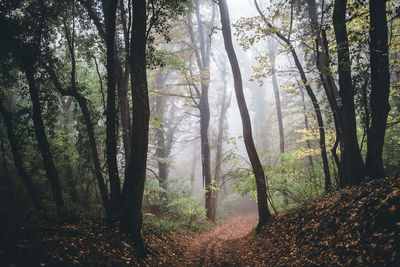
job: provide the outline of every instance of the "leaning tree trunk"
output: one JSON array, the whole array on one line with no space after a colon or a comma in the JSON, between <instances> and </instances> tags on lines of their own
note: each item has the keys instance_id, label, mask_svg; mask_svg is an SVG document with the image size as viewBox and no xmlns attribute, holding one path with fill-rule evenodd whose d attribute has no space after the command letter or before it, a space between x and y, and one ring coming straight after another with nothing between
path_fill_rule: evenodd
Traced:
<instances>
[{"instance_id":1,"label":"leaning tree trunk","mask_svg":"<svg viewBox=\"0 0 400 267\"><path fill-rule=\"evenodd\" d=\"M243 135L246 148L253 170L255 177L257 189L257 195L259 219L257 228L259 231L261 227L264 226L271 215L268 207L267 198L266 186L264 172L253 141L251 123L243 91L243 87L241 73L239 65L232 42L230 22L228 7L225 0L219 0L220 14L225 48L230 62L234 81L234 85L236 97L242 119Z\"/></svg>"},{"instance_id":2,"label":"leaning tree trunk","mask_svg":"<svg viewBox=\"0 0 400 267\"><path fill-rule=\"evenodd\" d=\"M325 132L323 120L320 107L316 97L305 74L305 72L299 59L297 53L292 44L290 40L277 31L274 31L275 35L285 43L288 47L291 53L297 69L298 69L300 76L307 93L311 99L314 109L316 115L319 132L320 138L319 142L322 160L325 179L325 191L330 193L331 189L331 181L329 168L329 164L326 151ZM258 5L257 0L254 0L255 5L257 10L267 25L271 29L276 29L268 21L262 12Z\"/></svg>"},{"instance_id":3,"label":"leaning tree trunk","mask_svg":"<svg viewBox=\"0 0 400 267\"><path fill-rule=\"evenodd\" d=\"M356 122L354 100L354 88L351 75L351 68L346 23L346 12L347 0L335 0L333 16L333 23L337 46L338 61L339 83L340 89L339 94L342 101L342 105L341 114L343 130L343 164L343 176L340 180L340 187L342 188L349 185L357 185L364 179L364 165L359 148L356 131Z\"/></svg>"},{"instance_id":4,"label":"leaning tree trunk","mask_svg":"<svg viewBox=\"0 0 400 267\"><path fill-rule=\"evenodd\" d=\"M106 122L106 149L108 172L110 183L111 194L110 197L110 211L112 215L116 215L118 212L120 200L120 182L118 172L118 167L116 158L117 154L116 125L117 121L116 104L116 93L115 70L115 42L116 20L116 12L118 0L103 0L103 9L105 20L105 35L107 62L106 66L107 72L107 99Z\"/></svg>"},{"instance_id":5,"label":"leaning tree trunk","mask_svg":"<svg viewBox=\"0 0 400 267\"><path fill-rule=\"evenodd\" d=\"M50 150L50 148L45 131L40 102L38 89L34 78L34 74L33 65L27 62L24 66L26 77L28 81L30 95L33 107L33 113L32 117L34 125L34 129L41 153L46 174L49 181L52 192L56 205L58 209L64 209L64 203L60 186L58 173L54 165L53 159Z\"/></svg>"},{"instance_id":6,"label":"leaning tree trunk","mask_svg":"<svg viewBox=\"0 0 400 267\"><path fill-rule=\"evenodd\" d=\"M145 180L146 176L146 169L148 145L149 120L150 114L146 70L146 0L137 0L132 3L132 13L134 18L131 36L131 89L133 101L132 116L132 124L131 155L127 167L123 189L121 212L121 226L124 232L129 234L132 238L135 244L140 250L144 250L143 241L141 236L142 222L142 215L141 211Z\"/></svg>"},{"instance_id":7,"label":"leaning tree trunk","mask_svg":"<svg viewBox=\"0 0 400 267\"><path fill-rule=\"evenodd\" d=\"M389 64L388 39L388 33L386 13L386 0L369 1L370 17L370 55L371 77L371 93L370 97L371 119L371 126L368 131L367 144L366 170L369 177L373 178L380 178L385 176L383 165L382 157L387 117L390 109L389 100L390 83Z\"/></svg>"},{"instance_id":8,"label":"leaning tree trunk","mask_svg":"<svg viewBox=\"0 0 400 267\"><path fill-rule=\"evenodd\" d=\"M21 154L19 150L19 145L17 139L13 130L12 119L10 115L6 110L0 101L0 114L3 116L11 149L14 159L14 163L18 173L26 187L30 197L32 200L34 206L42 215L46 216L46 209L41 201L40 192L38 188L34 185L31 178L28 174L23 166L23 160Z\"/></svg>"}]
</instances>

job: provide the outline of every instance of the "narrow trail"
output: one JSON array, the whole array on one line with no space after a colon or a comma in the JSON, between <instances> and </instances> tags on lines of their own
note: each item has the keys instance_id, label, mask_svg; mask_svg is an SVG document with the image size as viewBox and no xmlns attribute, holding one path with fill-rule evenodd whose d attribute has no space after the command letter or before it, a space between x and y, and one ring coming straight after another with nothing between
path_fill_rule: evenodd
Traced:
<instances>
[{"instance_id":1,"label":"narrow trail","mask_svg":"<svg viewBox=\"0 0 400 267\"><path fill-rule=\"evenodd\" d=\"M194 239L193 243L188 247L184 255L183 264L186 266L213 266L224 265L225 261L224 256L219 253L221 247L225 241L229 240L238 239L244 236L251 231L252 228L256 225L258 217L255 213L247 215L239 216L229 220L210 231L203 233Z\"/></svg>"}]
</instances>

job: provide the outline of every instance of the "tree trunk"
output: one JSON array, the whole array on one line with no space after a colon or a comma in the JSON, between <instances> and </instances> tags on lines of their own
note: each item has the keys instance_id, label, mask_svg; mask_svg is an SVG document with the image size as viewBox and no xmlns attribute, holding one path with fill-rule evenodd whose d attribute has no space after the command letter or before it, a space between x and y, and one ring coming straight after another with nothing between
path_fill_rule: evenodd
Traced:
<instances>
[{"instance_id":1,"label":"tree trunk","mask_svg":"<svg viewBox=\"0 0 400 267\"><path fill-rule=\"evenodd\" d=\"M103 206L106 212L107 217L111 216L110 213L110 207L108 195L107 188L104 181L103 175L101 171L101 166L95 138L93 123L91 119L90 113L87 105L87 101L84 97L80 95L76 95L75 98L77 101L82 112L85 122L91 150L94 168L94 174L98 183L100 193L102 201Z\"/></svg>"},{"instance_id":2,"label":"tree trunk","mask_svg":"<svg viewBox=\"0 0 400 267\"><path fill-rule=\"evenodd\" d=\"M342 121L339 106L338 100L339 96L338 90L330 70L330 59L329 52L328 43L325 30L320 31L320 26L318 21L316 4L315 0L307 0L307 4L309 16L311 24L311 28L312 34L315 39L316 49L316 64L319 71L319 75L331 109L332 111L335 126L337 143L341 144L340 148L343 155L343 138ZM339 176L343 178L342 166L336 151L337 145L335 145L331 152L335 160L338 170Z\"/></svg>"},{"instance_id":3,"label":"tree trunk","mask_svg":"<svg viewBox=\"0 0 400 267\"><path fill-rule=\"evenodd\" d=\"M221 169L222 162L223 140L225 127L226 112L229 107L231 99L231 94L228 100L227 97L227 90L228 80L224 77L227 76L226 69L226 65L224 65L223 76L223 91L220 102L220 114L218 124L218 129L217 146L215 162L215 171L214 180L215 182L214 187L219 189L213 191L212 200L213 212L212 217L216 219L216 213L218 201L218 195L220 187L220 181L222 174L222 167Z\"/></svg>"},{"instance_id":4,"label":"tree trunk","mask_svg":"<svg viewBox=\"0 0 400 267\"><path fill-rule=\"evenodd\" d=\"M106 66L107 72L107 99L106 122L106 140L107 162L111 193L110 198L110 212L114 217L118 212L121 192L120 183L118 172L118 166L116 157L117 153L116 126L117 121L116 102L115 61L115 42L116 20L116 11L118 0L103 0L103 11L105 19L106 48L107 62Z\"/></svg>"},{"instance_id":5,"label":"tree trunk","mask_svg":"<svg viewBox=\"0 0 400 267\"><path fill-rule=\"evenodd\" d=\"M13 156L15 165L18 173L26 187L30 197L32 200L34 206L42 215L46 216L46 209L41 201L40 192L33 183L30 177L23 166L23 160L19 150L19 145L17 139L13 130L12 119L9 113L5 109L2 102L0 102L0 114L3 116L11 149Z\"/></svg>"},{"instance_id":6,"label":"tree trunk","mask_svg":"<svg viewBox=\"0 0 400 267\"><path fill-rule=\"evenodd\" d=\"M241 73L237 58L234 49L232 41L229 14L228 8L225 0L219 0L219 2L222 30L225 48L231 65L234 82L234 86L238 105L242 120L243 134L246 148L253 170L255 177L257 189L257 195L259 219L257 229L260 230L262 226L264 226L271 215L268 207L267 198L266 186L264 172L253 141L251 123L243 91L243 87Z\"/></svg>"},{"instance_id":7,"label":"tree trunk","mask_svg":"<svg viewBox=\"0 0 400 267\"><path fill-rule=\"evenodd\" d=\"M349 185L357 185L364 179L364 165L359 148L356 131L356 122L354 100L354 88L352 83L351 70L351 63L350 59L346 23L346 12L347 0L335 0L333 16L333 23L337 45L339 81L340 90L339 92L342 102L342 106L341 110L343 131L343 147L342 151L343 155L343 176L340 180L340 187L342 188Z\"/></svg>"},{"instance_id":8,"label":"tree trunk","mask_svg":"<svg viewBox=\"0 0 400 267\"><path fill-rule=\"evenodd\" d=\"M371 77L371 93L370 97L371 119L371 126L368 132L367 142L366 173L371 178L380 178L385 176L383 165L382 156L385 134L386 124L388 113L390 109L389 100L390 83L389 64L388 39L388 33L386 13L386 0L369 1L370 19L370 55Z\"/></svg>"},{"instance_id":9,"label":"tree trunk","mask_svg":"<svg viewBox=\"0 0 400 267\"><path fill-rule=\"evenodd\" d=\"M275 72L275 51L274 51L272 42L270 42L269 45L269 52L270 64L272 72L272 82L274 95L275 99L275 103L277 115L279 129L280 145L280 154L281 154L285 153L284 136L283 122L281 109L281 105L278 85ZM282 182L284 182L284 189L282 193L283 195L284 204L287 206L289 205L289 202L287 186L287 181L286 179Z\"/></svg>"},{"instance_id":10,"label":"tree trunk","mask_svg":"<svg viewBox=\"0 0 400 267\"><path fill-rule=\"evenodd\" d=\"M73 201L78 202L79 202L79 197L76 189L76 185L73 178L73 169L71 164L71 160L69 155L67 151L63 156L63 160L64 176L66 182L67 182L69 189L69 193ZM68 97L67 100L61 100L61 105L64 119L63 126L63 130L65 135L63 139L63 142L66 148L69 146L69 141L67 135L69 126L70 114L69 114L72 102L72 97Z\"/></svg>"},{"instance_id":11,"label":"tree trunk","mask_svg":"<svg viewBox=\"0 0 400 267\"><path fill-rule=\"evenodd\" d=\"M269 42L269 48L270 62L272 73L272 81L273 89L275 100L277 116L279 129L280 145L280 153L284 153L285 151L284 146L285 148L284 141L284 135L283 122L281 109L281 105L279 91L275 71L275 51L273 51L273 44Z\"/></svg>"},{"instance_id":12,"label":"tree trunk","mask_svg":"<svg viewBox=\"0 0 400 267\"><path fill-rule=\"evenodd\" d=\"M64 202L62 196L61 188L59 182L59 178L58 173L54 165L52 156L50 151L50 147L47 138L42 117L42 112L40 104L39 93L34 77L34 72L32 63L25 62L24 67L25 74L28 81L30 96L32 102L33 108L33 112L32 117L34 125L34 129L41 153L46 174L49 181L53 196L59 213L64 207Z\"/></svg>"},{"instance_id":13,"label":"tree trunk","mask_svg":"<svg viewBox=\"0 0 400 267\"><path fill-rule=\"evenodd\" d=\"M140 250L144 250L143 241L141 236L142 220L142 215L141 211L144 187L146 175L146 170L148 143L149 119L150 115L148 93L146 71L146 0L137 0L132 3L133 22L131 44L131 89L133 101L132 122L131 155L127 167L123 189L122 199L121 220L121 226L124 232L128 233L132 238L135 244Z\"/></svg>"},{"instance_id":14,"label":"tree trunk","mask_svg":"<svg viewBox=\"0 0 400 267\"><path fill-rule=\"evenodd\" d=\"M166 151L165 128L165 121L163 115L165 110L164 109L165 102L163 96L156 96L155 103L155 113L162 121L160 126L155 129L155 133L157 141L157 146L156 150L155 155L157 159L158 171L158 178L160 187L165 190L166 194L167 190L168 165L166 161L168 156Z\"/></svg>"},{"instance_id":15,"label":"tree trunk","mask_svg":"<svg viewBox=\"0 0 400 267\"><path fill-rule=\"evenodd\" d=\"M206 29L203 28L203 21L201 20L199 0L195 0L194 2L196 9L195 13L196 15L198 30L198 37L200 45L199 49L195 48L195 52L196 60L200 74L201 91L199 107L200 115L200 126L201 148L202 170L203 181L205 185L206 192L205 193L205 200L206 216L210 221L215 222L215 217L212 216L215 212L212 199L213 194L211 165L209 139L208 133L210 118L210 112L208 96L210 77L210 62L211 52L210 48L211 42L211 29L214 19L214 8L213 6L212 17L210 23ZM189 20L189 30L192 43L196 43L190 20Z\"/></svg>"}]
</instances>

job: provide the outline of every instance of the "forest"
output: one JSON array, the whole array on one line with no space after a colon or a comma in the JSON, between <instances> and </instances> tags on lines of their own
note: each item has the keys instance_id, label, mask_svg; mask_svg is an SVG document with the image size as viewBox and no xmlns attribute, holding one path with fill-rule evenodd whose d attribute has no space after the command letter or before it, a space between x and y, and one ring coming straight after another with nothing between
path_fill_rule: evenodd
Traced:
<instances>
[{"instance_id":1,"label":"forest","mask_svg":"<svg viewBox=\"0 0 400 267\"><path fill-rule=\"evenodd\" d=\"M0 0L0 266L396 266L400 265L400 0Z\"/></svg>"}]
</instances>

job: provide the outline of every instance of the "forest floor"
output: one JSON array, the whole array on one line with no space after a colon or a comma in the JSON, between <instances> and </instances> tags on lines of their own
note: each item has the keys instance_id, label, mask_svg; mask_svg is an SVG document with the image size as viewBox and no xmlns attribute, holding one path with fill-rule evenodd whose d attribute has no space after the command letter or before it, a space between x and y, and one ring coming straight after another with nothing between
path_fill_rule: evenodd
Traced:
<instances>
[{"instance_id":1,"label":"forest floor","mask_svg":"<svg viewBox=\"0 0 400 267\"><path fill-rule=\"evenodd\" d=\"M166 233L145 224L143 234L149 253L145 258L138 257L134 249L130 246L127 238L115 228L110 230L103 224L87 220L77 223L54 225L34 224L24 227L19 227L16 231L2 239L0 243L0 261L8 260L8 266L234 266L400 266L400 178L367 182L358 187L352 187L341 190L309 203L298 209L280 213L272 217L258 234L253 229L257 221L257 216L252 214L233 218L207 232L195 235L182 231L171 231Z\"/></svg>"}]
</instances>

